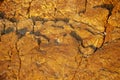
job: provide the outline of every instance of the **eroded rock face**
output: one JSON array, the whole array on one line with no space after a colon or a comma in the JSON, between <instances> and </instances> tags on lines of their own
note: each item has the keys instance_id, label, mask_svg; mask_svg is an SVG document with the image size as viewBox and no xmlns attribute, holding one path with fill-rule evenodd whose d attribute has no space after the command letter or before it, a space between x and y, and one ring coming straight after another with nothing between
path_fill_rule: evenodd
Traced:
<instances>
[{"instance_id":1,"label":"eroded rock face","mask_svg":"<svg viewBox=\"0 0 120 80\"><path fill-rule=\"evenodd\" d=\"M108 36L105 37L110 41L117 39L119 39L119 35L120 31L119 26L120 28L120 20L119 22L120 18L120 3L119 1L113 9L112 14L108 20L108 24L109 24L106 30L107 34L108 32ZM110 27L112 28L109 28Z\"/></svg>"},{"instance_id":2,"label":"eroded rock face","mask_svg":"<svg viewBox=\"0 0 120 80\"><path fill-rule=\"evenodd\" d=\"M101 30L101 31L93 27L86 23L81 22L68 19L52 20L37 20L33 18L29 19L15 22L12 22L6 19L1 19L1 35L10 33L11 32L16 32L19 38L24 37L24 36L29 34L31 35L33 34L35 38L39 40L39 44L41 43L45 43L60 44L64 44L64 38L68 35L72 37L77 41L76 43L80 45L78 46L77 46L82 54L88 55L93 53L96 49L101 47L104 42L104 30ZM20 44L22 44L21 42ZM104 26L103 27L104 29Z\"/></svg>"},{"instance_id":3,"label":"eroded rock face","mask_svg":"<svg viewBox=\"0 0 120 80\"><path fill-rule=\"evenodd\" d=\"M120 58L119 51L119 47L120 29L119 31L120 23L120 1L118 0L60 0L26 0L22 1L18 0L1 0L0 3L0 80L65 80L87 80L91 79L92 80L119 80L120 73L119 69L120 63L119 65Z\"/></svg>"},{"instance_id":4,"label":"eroded rock face","mask_svg":"<svg viewBox=\"0 0 120 80\"><path fill-rule=\"evenodd\" d=\"M100 0L102 1L96 0L89 0L91 1L83 0L68 0L70 1L66 0L52 0L54 1L47 0L43 1L45 0L39 1L41 0L27 0L23 1L15 0L12 1L8 0L2 0L1 2L0 9L4 14L5 12L5 16L11 18L23 19L34 16L40 16L42 18L52 19L57 18L72 18L76 15L74 14L80 14L85 12L90 9L95 7L108 8L109 5L114 5L112 6L116 5L116 2L117 4L119 0Z\"/></svg>"}]
</instances>

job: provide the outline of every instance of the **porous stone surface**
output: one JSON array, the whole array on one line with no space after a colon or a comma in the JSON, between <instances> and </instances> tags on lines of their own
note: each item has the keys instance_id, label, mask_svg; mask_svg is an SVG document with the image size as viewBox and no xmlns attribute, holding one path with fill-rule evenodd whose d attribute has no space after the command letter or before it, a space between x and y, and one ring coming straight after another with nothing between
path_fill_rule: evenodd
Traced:
<instances>
[{"instance_id":1,"label":"porous stone surface","mask_svg":"<svg viewBox=\"0 0 120 80\"><path fill-rule=\"evenodd\" d=\"M120 1L118 0L51 0L11 0L0 0L0 80L119 80L120 78L120 48L119 50L120 44Z\"/></svg>"}]
</instances>

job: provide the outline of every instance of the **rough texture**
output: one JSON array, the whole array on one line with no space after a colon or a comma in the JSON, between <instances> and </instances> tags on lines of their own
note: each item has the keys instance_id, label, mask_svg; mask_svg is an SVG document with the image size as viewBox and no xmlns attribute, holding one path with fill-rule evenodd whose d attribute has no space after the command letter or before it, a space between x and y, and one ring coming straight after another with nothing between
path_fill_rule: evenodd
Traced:
<instances>
[{"instance_id":1,"label":"rough texture","mask_svg":"<svg viewBox=\"0 0 120 80\"><path fill-rule=\"evenodd\" d=\"M119 50L120 44L120 1L118 0L51 0L26 0L22 1L18 0L0 0L0 80L119 80L120 78L120 48Z\"/></svg>"}]
</instances>

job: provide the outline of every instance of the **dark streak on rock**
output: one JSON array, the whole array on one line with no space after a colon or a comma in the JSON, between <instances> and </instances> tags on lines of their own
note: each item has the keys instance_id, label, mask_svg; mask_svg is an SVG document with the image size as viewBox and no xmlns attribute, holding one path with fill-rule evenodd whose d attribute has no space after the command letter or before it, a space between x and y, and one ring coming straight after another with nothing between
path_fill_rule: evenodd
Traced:
<instances>
[{"instance_id":1,"label":"dark streak on rock","mask_svg":"<svg viewBox=\"0 0 120 80\"><path fill-rule=\"evenodd\" d=\"M77 35L75 31L73 31L69 34L77 40L77 41L81 41L82 43L82 39L78 34Z\"/></svg>"},{"instance_id":2,"label":"dark streak on rock","mask_svg":"<svg viewBox=\"0 0 120 80\"><path fill-rule=\"evenodd\" d=\"M113 8L114 8L113 4L101 4L103 5L99 5L92 7L95 8L99 8L99 7L107 9L109 11L108 18L111 16Z\"/></svg>"}]
</instances>

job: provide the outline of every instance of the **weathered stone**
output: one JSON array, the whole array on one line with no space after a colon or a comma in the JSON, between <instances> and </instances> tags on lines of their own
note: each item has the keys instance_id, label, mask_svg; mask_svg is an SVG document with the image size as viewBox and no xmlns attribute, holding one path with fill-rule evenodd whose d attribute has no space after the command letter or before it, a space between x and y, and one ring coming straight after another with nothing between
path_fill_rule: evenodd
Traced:
<instances>
[{"instance_id":1,"label":"weathered stone","mask_svg":"<svg viewBox=\"0 0 120 80\"><path fill-rule=\"evenodd\" d=\"M96 79L100 80L103 79L103 80L105 79L109 80L110 79L114 80L115 79L119 79L120 77L120 76L118 76L120 72L119 69L118 65L119 66L120 65L119 62L119 57L120 55L118 51L120 51L118 50L120 49L115 47L119 47L119 43L120 41L116 41L118 42L114 42L105 46L101 49L97 51L96 52L94 55L88 58L88 64L87 68L91 71L89 72L92 72L95 77L96 75Z\"/></svg>"},{"instance_id":2,"label":"weathered stone","mask_svg":"<svg viewBox=\"0 0 120 80\"><path fill-rule=\"evenodd\" d=\"M52 24L47 25L47 24L43 26L40 31L41 34L46 36L49 40L54 40L61 36L63 36L65 34L65 30L61 28L59 28L52 26Z\"/></svg>"},{"instance_id":3,"label":"weathered stone","mask_svg":"<svg viewBox=\"0 0 120 80\"><path fill-rule=\"evenodd\" d=\"M114 40L120 39L120 29L117 27L112 31L111 36L111 41L115 41Z\"/></svg>"},{"instance_id":4,"label":"weathered stone","mask_svg":"<svg viewBox=\"0 0 120 80\"><path fill-rule=\"evenodd\" d=\"M30 35L29 33L27 34L20 39L17 43L18 48L19 50L19 54L21 55L25 55L30 53L28 52L38 46L37 39L36 41L34 35Z\"/></svg>"},{"instance_id":5,"label":"weathered stone","mask_svg":"<svg viewBox=\"0 0 120 80\"><path fill-rule=\"evenodd\" d=\"M106 23L107 18L108 14L108 10L100 8L90 8L92 9L88 9L85 14L81 14L80 16L73 17L74 19L75 20L79 22L79 21L86 24L90 26L95 30L96 30L100 32L104 32L105 28L104 26Z\"/></svg>"},{"instance_id":6,"label":"weathered stone","mask_svg":"<svg viewBox=\"0 0 120 80\"><path fill-rule=\"evenodd\" d=\"M11 21L5 20L4 20L5 32L5 33L9 33L15 31L16 31L16 23L12 23Z\"/></svg>"},{"instance_id":7,"label":"weathered stone","mask_svg":"<svg viewBox=\"0 0 120 80\"><path fill-rule=\"evenodd\" d=\"M54 1L48 0L26 0L22 1L18 0L0 0L0 58L0 80L119 80L120 68L119 69L120 64L119 63L120 57L119 52L120 52L119 48L120 30L120 24L119 20L120 16L120 4L119 0L52 0Z\"/></svg>"},{"instance_id":8,"label":"weathered stone","mask_svg":"<svg viewBox=\"0 0 120 80\"><path fill-rule=\"evenodd\" d=\"M51 26L55 25L55 22L53 21L46 21L45 23L44 21L44 26Z\"/></svg>"},{"instance_id":9,"label":"weathered stone","mask_svg":"<svg viewBox=\"0 0 120 80\"><path fill-rule=\"evenodd\" d=\"M120 9L120 2L118 3L117 4L113 9L112 14L109 19L108 22L111 26L114 26L117 27L115 26L120 27L120 20L119 22L120 18L120 11L119 13Z\"/></svg>"},{"instance_id":10,"label":"weathered stone","mask_svg":"<svg viewBox=\"0 0 120 80\"><path fill-rule=\"evenodd\" d=\"M3 76L5 77L5 79L13 80L17 79L19 72L18 73L19 69L20 63L19 65L20 62L18 54L19 54L17 51L16 43L18 39L16 34L12 32L11 33L3 35L2 37L1 35L0 50L0 54L1 52L0 57L0 62L2 62L4 63L2 63L0 65L6 65L4 66L3 67L1 66L0 67L2 70L2 72L0 72L0 76ZM13 76L15 77L10 77ZM4 62L2 61L6 61ZM2 68L4 67L4 69ZM0 78L1 80L1 77Z\"/></svg>"},{"instance_id":11,"label":"weathered stone","mask_svg":"<svg viewBox=\"0 0 120 80\"><path fill-rule=\"evenodd\" d=\"M55 24L55 26L59 26L62 27L67 24L63 21L57 21Z\"/></svg>"},{"instance_id":12,"label":"weathered stone","mask_svg":"<svg viewBox=\"0 0 120 80\"><path fill-rule=\"evenodd\" d=\"M120 12L119 14L120 8L120 2L118 3L117 3L115 7L113 9L112 14L109 18L108 20L108 24L106 30L106 42L109 42L113 40L118 39L120 38L119 35L119 34L120 20L119 22L120 18Z\"/></svg>"},{"instance_id":13,"label":"weathered stone","mask_svg":"<svg viewBox=\"0 0 120 80\"><path fill-rule=\"evenodd\" d=\"M0 20L0 37L4 32L4 27L3 20Z\"/></svg>"},{"instance_id":14,"label":"weathered stone","mask_svg":"<svg viewBox=\"0 0 120 80\"><path fill-rule=\"evenodd\" d=\"M90 37L92 38L89 37L85 39L83 39L83 45L86 47L91 45L97 48L100 48L102 46L103 42L103 36L99 35L95 35L95 36Z\"/></svg>"},{"instance_id":15,"label":"weathered stone","mask_svg":"<svg viewBox=\"0 0 120 80\"><path fill-rule=\"evenodd\" d=\"M23 35L27 32L33 32L33 27L34 27L32 19L27 19L29 20L19 21L17 24L17 29L18 33Z\"/></svg>"}]
</instances>

